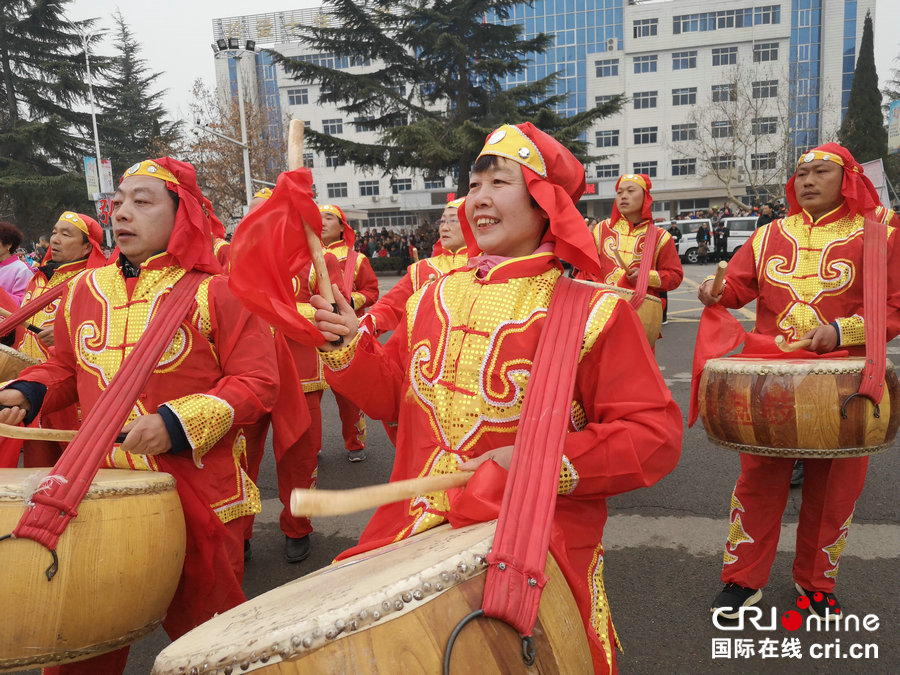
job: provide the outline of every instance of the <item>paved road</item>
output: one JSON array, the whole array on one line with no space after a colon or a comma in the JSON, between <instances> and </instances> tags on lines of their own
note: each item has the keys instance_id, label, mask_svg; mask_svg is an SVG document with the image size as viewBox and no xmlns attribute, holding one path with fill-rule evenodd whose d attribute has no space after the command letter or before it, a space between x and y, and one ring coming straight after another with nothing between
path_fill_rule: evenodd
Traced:
<instances>
[{"instance_id":1,"label":"paved road","mask_svg":"<svg viewBox=\"0 0 900 675\"><path fill-rule=\"evenodd\" d=\"M872 458L867 484L859 503L841 564L837 591L847 614L878 616L878 629L830 633L787 632L779 623L777 630L725 632L712 627L708 607L721 586L719 579L730 497L739 469L738 455L710 445L700 425L685 431L681 463L672 474L655 486L610 499L610 516L606 531L606 585L617 630L625 651L618 659L622 673L769 672L800 673L887 673L900 671L900 610L897 603L900 586L900 528L896 492L900 453L895 449ZM283 538L277 523L279 508L273 458L267 454L259 481L265 505L254 532L253 559L248 563L244 586L247 596L255 596L327 564L338 552L354 544L369 514L316 520L312 556L302 564L288 565L283 558ZM680 290L670 295L669 322L656 350L660 368L686 418L690 385L690 368L700 309L695 285L714 269L712 265L686 267L686 279ZM353 487L388 480L393 451L379 423L370 423L368 460L353 464L346 461L337 425L337 409L328 393L323 400L326 430L318 480L322 488ZM788 503L779 550L762 603L767 622L773 607L780 614L791 608L795 598L791 578L793 538L801 492L795 488ZM148 673L155 655L169 642L159 630L133 648L127 673ZM755 653L750 657L711 658L714 639L750 641ZM837 645L847 654L854 643L877 645L878 659L833 658ZM782 641L800 636L801 659L782 656ZM833 657L813 659L809 651L823 651L828 644ZM895 362L900 360L900 340L888 347ZM381 280L382 292L398 281L391 275ZM774 649L774 656L761 657L758 649ZM751 321L753 311L743 311L737 317Z\"/></svg>"}]
</instances>

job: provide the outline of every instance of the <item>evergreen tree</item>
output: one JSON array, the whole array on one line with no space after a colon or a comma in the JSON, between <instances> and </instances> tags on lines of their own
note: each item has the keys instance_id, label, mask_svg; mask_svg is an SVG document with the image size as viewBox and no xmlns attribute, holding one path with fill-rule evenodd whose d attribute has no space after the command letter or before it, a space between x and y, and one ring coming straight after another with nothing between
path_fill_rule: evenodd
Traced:
<instances>
[{"instance_id":1,"label":"evergreen tree","mask_svg":"<svg viewBox=\"0 0 900 675\"><path fill-rule=\"evenodd\" d=\"M838 133L839 142L849 149L859 163L885 157L887 146L887 133L884 125L881 107L881 94L878 88L878 79L874 60L873 31L871 16L867 13L846 114Z\"/></svg>"},{"instance_id":2,"label":"evergreen tree","mask_svg":"<svg viewBox=\"0 0 900 675\"><path fill-rule=\"evenodd\" d=\"M547 94L556 81L555 74L529 84L503 88L502 81L523 71L532 55L544 53L553 43L553 37L543 33L529 39L521 39L521 26L486 22L488 14L504 22L517 0L441 0L401 3L384 0L329 0L329 12L318 25L299 28L304 40L311 49L333 55L335 68L317 62L271 54L297 81L320 84L319 103L332 103L349 116L358 129L377 132L377 143L356 142L310 129L305 134L310 147L365 169L379 169L389 173L405 168L415 169L430 177L457 172L457 192L468 192L469 170L488 133L501 124L530 121L558 139L584 161L589 161L586 142L579 140L586 128L595 120L618 111L623 97L567 118L553 111L565 96ZM373 64L374 70L362 74L350 71L347 67Z\"/></svg>"},{"instance_id":3,"label":"evergreen tree","mask_svg":"<svg viewBox=\"0 0 900 675\"><path fill-rule=\"evenodd\" d=\"M178 135L178 125L165 120L166 112L160 102L162 92L151 90L161 73L149 73L144 59L139 58L140 47L119 11L114 15L117 53L111 58L106 90L99 97L101 114L97 117L103 156L110 159L114 176L118 176L134 163L153 156L154 148L160 144L170 145Z\"/></svg>"},{"instance_id":4,"label":"evergreen tree","mask_svg":"<svg viewBox=\"0 0 900 675\"><path fill-rule=\"evenodd\" d=\"M3 209L2 216L15 222L31 240L45 233L63 209L92 209L86 199L83 174L79 170L81 155L89 143L84 136L90 124L90 116L77 110L87 94L86 69L81 32L89 31L92 21L70 22L63 16L63 10L70 0L7 0L0 4L0 60L2 104L0 108L0 203ZM91 66L103 70L103 59L94 59Z\"/></svg>"}]
</instances>

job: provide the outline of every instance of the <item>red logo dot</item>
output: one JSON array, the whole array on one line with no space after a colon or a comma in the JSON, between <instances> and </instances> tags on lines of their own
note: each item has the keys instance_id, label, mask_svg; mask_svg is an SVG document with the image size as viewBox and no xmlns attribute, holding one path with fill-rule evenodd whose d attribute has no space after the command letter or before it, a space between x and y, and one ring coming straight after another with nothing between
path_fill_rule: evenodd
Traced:
<instances>
[{"instance_id":1,"label":"red logo dot","mask_svg":"<svg viewBox=\"0 0 900 675\"><path fill-rule=\"evenodd\" d=\"M834 606L835 604L835 599L833 598L828 598L827 602L829 606Z\"/></svg>"},{"instance_id":2,"label":"red logo dot","mask_svg":"<svg viewBox=\"0 0 900 675\"><path fill-rule=\"evenodd\" d=\"M781 622L784 628L789 631L795 631L801 627L803 621L799 612L792 610L788 610L781 616Z\"/></svg>"},{"instance_id":3,"label":"red logo dot","mask_svg":"<svg viewBox=\"0 0 900 675\"><path fill-rule=\"evenodd\" d=\"M815 602L820 602L822 601L824 597L822 593L817 591L813 593L813 598Z\"/></svg>"},{"instance_id":4,"label":"red logo dot","mask_svg":"<svg viewBox=\"0 0 900 675\"><path fill-rule=\"evenodd\" d=\"M810 605L810 601L808 597L804 595L805 596L799 596L796 600L797 607L800 609L808 609Z\"/></svg>"}]
</instances>

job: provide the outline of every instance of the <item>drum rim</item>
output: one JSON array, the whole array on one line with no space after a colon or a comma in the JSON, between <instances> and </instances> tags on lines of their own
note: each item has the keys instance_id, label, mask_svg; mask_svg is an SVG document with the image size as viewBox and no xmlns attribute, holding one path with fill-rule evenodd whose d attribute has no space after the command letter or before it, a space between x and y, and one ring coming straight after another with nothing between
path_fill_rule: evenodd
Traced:
<instances>
[{"instance_id":1,"label":"drum rim","mask_svg":"<svg viewBox=\"0 0 900 675\"><path fill-rule=\"evenodd\" d=\"M708 440L715 445L731 451L753 455L800 459L805 458L835 459L857 457L880 454L892 447L893 441L872 446L845 448L841 449L819 448L779 448L767 446L755 446L725 441L718 439L707 433Z\"/></svg>"},{"instance_id":2,"label":"drum rim","mask_svg":"<svg viewBox=\"0 0 900 675\"><path fill-rule=\"evenodd\" d=\"M9 346L0 343L0 351L8 355L19 359L30 365L37 365L41 363L39 360Z\"/></svg>"},{"instance_id":3,"label":"drum rim","mask_svg":"<svg viewBox=\"0 0 900 675\"><path fill-rule=\"evenodd\" d=\"M704 372L749 375L799 375L822 374L861 374L865 361L865 357L859 356L852 356L827 359L767 359L763 357L749 357L736 356L710 359L704 365ZM887 358L885 366L886 372L894 372L894 366L891 360ZM850 364L854 364L853 368L841 368L832 365L836 363ZM809 368L803 369L796 368L801 364L808 364ZM764 364L761 369L758 364ZM758 366L751 369L751 365ZM727 364L734 367L725 367Z\"/></svg>"},{"instance_id":4,"label":"drum rim","mask_svg":"<svg viewBox=\"0 0 900 675\"><path fill-rule=\"evenodd\" d=\"M144 484L136 481L132 484L111 482L96 483L98 479L96 476L83 500L104 499L111 497L149 495L156 495L170 492L175 493L176 483L174 476L165 472L157 471L145 471L133 469L99 469L98 477L107 481L114 481L113 472L126 472L129 477L145 479ZM17 468L15 469L0 469L0 502L21 502L23 498L25 481L12 485L6 477L10 475L24 478L38 475L43 471L49 474L50 468ZM36 477L31 483L37 484ZM119 480L125 479L123 474Z\"/></svg>"}]
</instances>

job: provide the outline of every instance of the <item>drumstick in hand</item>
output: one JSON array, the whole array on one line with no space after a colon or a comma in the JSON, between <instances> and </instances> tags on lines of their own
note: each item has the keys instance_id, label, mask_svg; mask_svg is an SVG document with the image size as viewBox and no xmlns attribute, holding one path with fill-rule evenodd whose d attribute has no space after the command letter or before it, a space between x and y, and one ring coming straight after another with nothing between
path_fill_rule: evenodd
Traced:
<instances>
[{"instance_id":1,"label":"drumstick in hand","mask_svg":"<svg viewBox=\"0 0 900 675\"><path fill-rule=\"evenodd\" d=\"M23 322L19 325L21 325L31 332L35 333L39 333L43 330L35 325L27 322ZM5 309L0 308L0 316L7 317L11 315L11 312Z\"/></svg>"},{"instance_id":2,"label":"drumstick in hand","mask_svg":"<svg viewBox=\"0 0 900 675\"><path fill-rule=\"evenodd\" d=\"M463 486L475 472L455 472L457 473L435 475L348 490L294 489L291 495L291 512L294 517L315 516L332 516L353 513L395 502L411 499L417 496Z\"/></svg>"},{"instance_id":3,"label":"drumstick in hand","mask_svg":"<svg viewBox=\"0 0 900 675\"><path fill-rule=\"evenodd\" d=\"M619 252L617 248L613 248L612 250L619 266L627 270L628 266L624 261Z\"/></svg>"},{"instance_id":4,"label":"drumstick in hand","mask_svg":"<svg viewBox=\"0 0 900 675\"><path fill-rule=\"evenodd\" d=\"M727 261L720 261L718 264L711 291L711 296L717 296L721 293L727 268Z\"/></svg>"},{"instance_id":5,"label":"drumstick in hand","mask_svg":"<svg viewBox=\"0 0 900 675\"><path fill-rule=\"evenodd\" d=\"M810 346L812 342L812 339L803 339L790 343L789 344L783 335L779 335L774 338L775 343L779 348L782 351L787 353L806 348Z\"/></svg>"},{"instance_id":6,"label":"drumstick in hand","mask_svg":"<svg viewBox=\"0 0 900 675\"><path fill-rule=\"evenodd\" d=\"M23 427L0 423L0 437L28 440L38 440L62 442L69 442L74 439L77 430ZM127 434L123 432L116 437L115 443L123 443ZM6 408L10 406L0 406L0 408Z\"/></svg>"}]
</instances>

